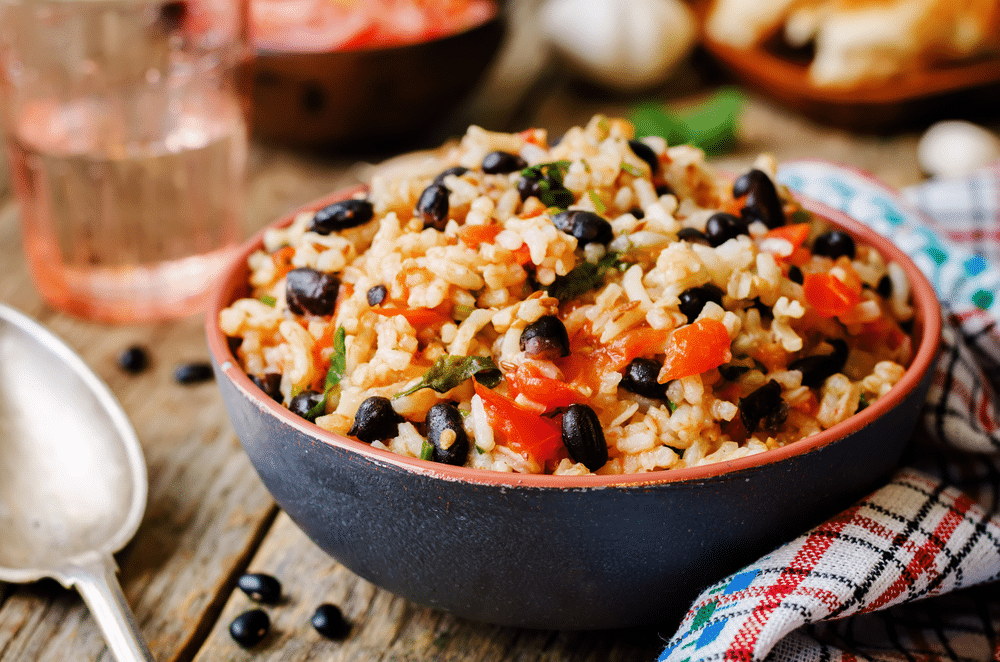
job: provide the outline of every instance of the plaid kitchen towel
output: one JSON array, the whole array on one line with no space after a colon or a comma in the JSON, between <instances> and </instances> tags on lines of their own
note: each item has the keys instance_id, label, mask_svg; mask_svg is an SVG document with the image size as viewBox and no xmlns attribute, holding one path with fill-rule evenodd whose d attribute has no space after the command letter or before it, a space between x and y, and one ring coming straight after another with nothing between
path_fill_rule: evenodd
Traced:
<instances>
[{"instance_id":1,"label":"plaid kitchen towel","mask_svg":"<svg viewBox=\"0 0 1000 662\"><path fill-rule=\"evenodd\" d=\"M702 592L659 658L660 662L737 661L765 660L806 662L925 660L1000 661L1000 399L1000 301L1000 162L963 179L928 182L899 194L862 173L823 162L801 161L783 165L778 178L791 188L849 214L890 238L912 257L933 284L946 310L941 353L923 414L923 423L892 481L851 508Z\"/></svg>"}]
</instances>

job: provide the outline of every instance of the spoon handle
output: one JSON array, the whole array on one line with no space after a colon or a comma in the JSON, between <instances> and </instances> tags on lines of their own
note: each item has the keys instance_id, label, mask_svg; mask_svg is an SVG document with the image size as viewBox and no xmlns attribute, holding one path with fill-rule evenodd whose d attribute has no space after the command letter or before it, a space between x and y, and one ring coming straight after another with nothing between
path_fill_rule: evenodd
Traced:
<instances>
[{"instance_id":1,"label":"spoon handle","mask_svg":"<svg viewBox=\"0 0 1000 662\"><path fill-rule=\"evenodd\" d=\"M91 613L102 631L106 644L117 662L156 662L140 633L135 618L118 582L115 562L109 554L93 557L75 565L66 572L68 583L74 584L88 606Z\"/></svg>"}]
</instances>

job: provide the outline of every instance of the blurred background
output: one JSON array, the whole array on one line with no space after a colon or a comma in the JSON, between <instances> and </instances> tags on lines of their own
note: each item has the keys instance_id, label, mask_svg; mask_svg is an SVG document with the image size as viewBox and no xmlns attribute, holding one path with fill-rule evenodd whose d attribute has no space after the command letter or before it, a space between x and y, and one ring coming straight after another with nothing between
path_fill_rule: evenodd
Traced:
<instances>
[{"instance_id":1,"label":"blurred background","mask_svg":"<svg viewBox=\"0 0 1000 662\"><path fill-rule=\"evenodd\" d=\"M933 176L955 176L1000 158L1000 3L996 0L862 0L853 3L825 0L250 0L249 19L253 57L240 68L239 81L249 100L248 233L295 206L367 176L370 165L411 150L426 149L461 135L469 123L503 131L542 126L551 138L599 113L631 118L641 134L660 133L671 142L694 141L722 167L737 169L765 150L780 160L817 157L859 167L900 188Z\"/></svg>"}]
</instances>

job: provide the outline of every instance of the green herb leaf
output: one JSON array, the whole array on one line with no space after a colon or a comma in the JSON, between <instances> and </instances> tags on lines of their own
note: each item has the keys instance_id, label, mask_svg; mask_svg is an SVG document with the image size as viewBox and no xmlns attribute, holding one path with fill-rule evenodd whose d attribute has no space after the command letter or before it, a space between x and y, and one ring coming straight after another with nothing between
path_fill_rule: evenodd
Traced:
<instances>
[{"instance_id":1,"label":"green herb leaf","mask_svg":"<svg viewBox=\"0 0 1000 662\"><path fill-rule=\"evenodd\" d=\"M677 404L672 401L668 399L667 398L666 403L666 404L671 413L675 412L677 410L678 406Z\"/></svg>"},{"instance_id":2,"label":"green herb leaf","mask_svg":"<svg viewBox=\"0 0 1000 662\"><path fill-rule=\"evenodd\" d=\"M561 185L565 174L571 165L571 161L567 160L561 160L559 161L543 163L521 169L521 176L528 179L545 180Z\"/></svg>"},{"instance_id":3,"label":"green herb leaf","mask_svg":"<svg viewBox=\"0 0 1000 662\"><path fill-rule=\"evenodd\" d=\"M803 223L807 223L811 222L812 218L809 212L802 209L798 209L793 212L790 219L790 223L796 224Z\"/></svg>"},{"instance_id":4,"label":"green herb leaf","mask_svg":"<svg viewBox=\"0 0 1000 662\"><path fill-rule=\"evenodd\" d=\"M606 207L597 192L591 189L587 190L587 194L594 206L596 211L602 214L606 212Z\"/></svg>"},{"instance_id":5,"label":"green herb leaf","mask_svg":"<svg viewBox=\"0 0 1000 662\"><path fill-rule=\"evenodd\" d=\"M420 459L425 460L432 460L433 456L434 446L428 441L424 439L421 449L420 455Z\"/></svg>"},{"instance_id":6,"label":"green herb leaf","mask_svg":"<svg viewBox=\"0 0 1000 662\"><path fill-rule=\"evenodd\" d=\"M330 358L331 363L326 378L325 385L325 389L328 390L333 386L339 384L346 371L346 332L344 327L338 327L335 333L333 341L333 352Z\"/></svg>"},{"instance_id":7,"label":"green herb leaf","mask_svg":"<svg viewBox=\"0 0 1000 662\"><path fill-rule=\"evenodd\" d=\"M333 352L330 357L330 365L325 380L323 398L307 412L307 417L315 417L323 414L332 391L338 386L346 371L346 332L344 327L338 327L333 337Z\"/></svg>"},{"instance_id":8,"label":"green herb leaf","mask_svg":"<svg viewBox=\"0 0 1000 662\"><path fill-rule=\"evenodd\" d=\"M423 388L430 388L439 393L444 393L459 385L468 379L474 377L485 386L492 388L499 384L502 378L502 374L491 358L482 356L449 356L440 357L427 371L416 385L394 396L396 398L411 394Z\"/></svg>"},{"instance_id":9,"label":"green herb leaf","mask_svg":"<svg viewBox=\"0 0 1000 662\"><path fill-rule=\"evenodd\" d=\"M539 192L538 197L546 207L556 207L562 210L573 204L575 200L574 194L563 186L563 179L571 164L567 159L553 162L539 164L522 169L521 176L538 182Z\"/></svg>"},{"instance_id":10,"label":"green herb leaf","mask_svg":"<svg viewBox=\"0 0 1000 662\"><path fill-rule=\"evenodd\" d=\"M644 176L644 173L642 169L629 163L623 162L620 165L620 169L625 172L635 177L640 178Z\"/></svg>"},{"instance_id":11,"label":"green herb leaf","mask_svg":"<svg viewBox=\"0 0 1000 662\"><path fill-rule=\"evenodd\" d=\"M553 189L543 189L538 198L548 207L556 207L563 211L575 202L575 197L572 192L567 189L561 187Z\"/></svg>"},{"instance_id":12,"label":"green herb leaf","mask_svg":"<svg viewBox=\"0 0 1000 662\"><path fill-rule=\"evenodd\" d=\"M553 283L546 288L549 295L563 301L572 299L600 286L606 273L619 264L621 254L611 250L596 263L582 262L564 276L557 277Z\"/></svg>"},{"instance_id":13,"label":"green herb leaf","mask_svg":"<svg viewBox=\"0 0 1000 662\"><path fill-rule=\"evenodd\" d=\"M654 135L663 137L669 145L689 143L704 150L709 157L722 154L732 149L736 142L736 126L742 103L742 95L734 88L723 88L707 101L695 108L682 114L671 113L655 102L645 102L632 109L631 120L636 129L636 139Z\"/></svg>"},{"instance_id":14,"label":"green herb leaf","mask_svg":"<svg viewBox=\"0 0 1000 662\"><path fill-rule=\"evenodd\" d=\"M276 298L270 295L261 295L259 298L260 301L266 305L273 307L276 305Z\"/></svg>"},{"instance_id":15,"label":"green herb leaf","mask_svg":"<svg viewBox=\"0 0 1000 662\"><path fill-rule=\"evenodd\" d=\"M856 412L860 412L867 408L870 404L867 399L866 394L862 393L860 396L858 408Z\"/></svg>"}]
</instances>

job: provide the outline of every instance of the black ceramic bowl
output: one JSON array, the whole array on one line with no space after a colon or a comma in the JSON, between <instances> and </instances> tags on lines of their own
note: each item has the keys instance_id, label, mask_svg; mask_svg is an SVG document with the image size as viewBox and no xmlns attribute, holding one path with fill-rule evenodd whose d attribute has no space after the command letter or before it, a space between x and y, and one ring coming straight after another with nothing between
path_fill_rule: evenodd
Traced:
<instances>
[{"instance_id":1,"label":"black ceramic bowl","mask_svg":"<svg viewBox=\"0 0 1000 662\"><path fill-rule=\"evenodd\" d=\"M506 31L507 2L498 2L497 12L490 20L467 30L426 41L400 46L329 51L291 52L262 49L239 71L241 88L249 91L249 113L252 135L265 141L314 150L342 147L364 150L381 148L391 142L398 146L401 139L420 143L414 137L426 134L466 99L479 82L498 53Z\"/></svg>"},{"instance_id":2,"label":"black ceramic bowl","mask_svg":"<svg viewBox=\"0 0 1000 662\"><path fill-rule=\"evenodd\" d=\"M358 575L410 600L479 621L532 628L597 629L669 622L681 615L702 587L725 576L863 497L891 474L913 429L928 387L941 329L940 310L930 284L902 251L864 226L817 203L804 204L903 266L912 284L916 310L914 330L915 358L903 378L887 395L843 423L783 448L715 465L633 475L569 477L496 473L406 458L324 430L295 415L263 394L242 371L217 323L219 311L247 292L247 256L262 245L261 234L250 242L217 290L207 317L207 334L218 381L237 434L257 471L279 504L315 543ZM344 196L343 192L308 206L315 210Z\"/></svg>"}]
</instances>

